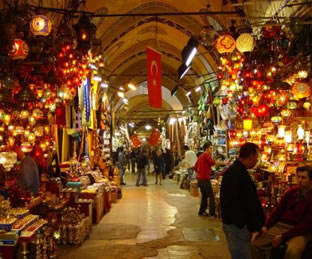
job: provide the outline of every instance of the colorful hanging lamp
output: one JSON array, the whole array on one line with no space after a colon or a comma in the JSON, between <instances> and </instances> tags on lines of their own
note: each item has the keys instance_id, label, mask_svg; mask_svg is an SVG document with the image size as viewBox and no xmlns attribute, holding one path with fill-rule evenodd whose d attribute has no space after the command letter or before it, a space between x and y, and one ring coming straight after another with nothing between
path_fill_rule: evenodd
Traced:
<instances>
[{"instance_id":1,"label":"colorful hanging lamp","mask_svg":"<svg viewBox=\"0 0 312 259\"><path fill-rule=\"evenodd\" d=\"M44 15L37 15L31 20L30 25L30 31L36 36L48 36L51 31L52 27L52 23L48 17Z\"/></svg>"}]
</instances>

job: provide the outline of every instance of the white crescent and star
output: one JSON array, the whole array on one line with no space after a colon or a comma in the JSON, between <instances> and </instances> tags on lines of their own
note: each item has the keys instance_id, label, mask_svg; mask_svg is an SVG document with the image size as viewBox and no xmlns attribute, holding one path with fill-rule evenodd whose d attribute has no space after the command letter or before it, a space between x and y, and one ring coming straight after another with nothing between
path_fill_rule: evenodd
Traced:
<instances>
[{"instance_id":1,"label":"white crescent and star","mask_svg":"<svg viewBox=\"0 0 312 259\"><path fill-rule=\"evenodd\" d=\"M159 70L158 72L158 66L156 61L154 60L152 60L150 67L151 74L153 78L152 84L154 85L152 86L157 86L157 80L153 79L158 75ZM155 70L155 74L154 72Z\"/></svg>"}]
</instances>

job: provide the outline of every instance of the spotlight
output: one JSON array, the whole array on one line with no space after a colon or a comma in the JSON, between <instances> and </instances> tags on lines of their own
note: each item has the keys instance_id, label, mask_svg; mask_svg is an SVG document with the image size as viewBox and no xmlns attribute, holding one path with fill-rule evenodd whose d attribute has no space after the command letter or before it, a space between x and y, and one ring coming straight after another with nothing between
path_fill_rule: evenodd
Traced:
<instances>
[{"instance_id":1,"label":"spotlight","mask_svg":"<svg viewBox=\"0 0 312 259\"><path fill-rule=\"evenodd\" d=\"M198 92L202 89L201 88L200 86L196 88L195 91Z\"/></svg>"},{"instance_id":2,"label":"spotlight","mask_svg":"<svg viewBox=\"0 0 312 259\"><path fill-rule=\"evenodd\" d=\"M179 80L180 79L182 79L191 67L192 66L187 66L184 64L182 64L178 69Z\"/></svg>"},{"instance_id":3,"label":"spotlight","mask_svg":"<svg viewBox=\"0 0 312 259\"><path fill-rule=\"evenodd\" d=\"M186 93L186 97L187 96L191 95L191 91L190 91Z\"/></svg>"},{"instance_id":4,"label":"spotlight","mask_svg":"<svg viewBox=\"0 0 312 259\"><path fill-rule=\"evenodd\" d=\"M128 104L128 99L126 98L122 98L122 101L125 103L123 104Z\"/></svg>"},{"instance_id":5,"label":"spotlight","mask_svg":"<svg viewBox=\"0 0 312 259\"><path fill-rule=\"evenodd\" d=\"M193 37L191 37L188 42L187 44L182 51L182 59L184 64L188 67L191 63L197 52L197 48L199 44L198 40Z\"/></svg>"}]
</instances>

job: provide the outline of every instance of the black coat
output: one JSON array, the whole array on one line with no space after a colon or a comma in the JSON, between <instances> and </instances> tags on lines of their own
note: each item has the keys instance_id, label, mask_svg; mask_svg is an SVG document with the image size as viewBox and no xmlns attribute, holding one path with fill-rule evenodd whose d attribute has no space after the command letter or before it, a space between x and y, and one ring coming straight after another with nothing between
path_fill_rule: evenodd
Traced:
<instances>
[{"instance_id":1,"label":"black coat","mask_svg":"<svg viewBox=\"0 0 312 259\"><path fill-rule=\"evenodd\" d=\"M222 220L224 224L234 224L239 228L243 228L245 224L250 232L260 231L265 222L265 219L262 207L258 197L256 187L245 166L237 159L226 171L223 177L221 185L221 191L220 195L221 207Z\"/></svg>"}]
</instances>

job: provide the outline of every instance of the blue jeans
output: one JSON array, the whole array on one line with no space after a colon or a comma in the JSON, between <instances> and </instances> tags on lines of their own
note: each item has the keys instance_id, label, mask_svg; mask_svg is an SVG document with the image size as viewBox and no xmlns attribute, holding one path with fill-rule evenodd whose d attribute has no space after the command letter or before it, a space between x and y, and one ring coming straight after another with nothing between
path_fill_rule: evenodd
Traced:
<instances>
[{"instance_id":1,"label":"blue jeans","mask_svg":"<svg viewBox=\"0 0 312 259\"><path fill-rule=\"evenodd\" d=\"M120 183L124 183L124 179L125 167L121 166L120 168L119 166L120 176Z\"/></svg>"},{"instance_id":2,"label":"blue jeans","mask_svg":"<svg viewBox=\"0 0 312 259\"><path fill-rule=\"evenodd\" d=\"M146 173L145 169L137 169L137 174L136 185L138 186L140 183L140 179L142 175L142 181L143 185L146 185L147 183L146 177Z\"/></svg>"},{"instance_id":3,"label":"blue jeans","mask_svg":"<svg viewBox=\"0 0 312 259\"><path fill-rule=\"evenodd\" d=\"M228 247L231 254L231 259L251 259L251 248L250 244L251 238L251 234L245 225L242 229L241 227L241 229L236 226L232 224L231 225L223 224L223 230L225 234L227 241Z\"/></svg>"}]
</instances>

